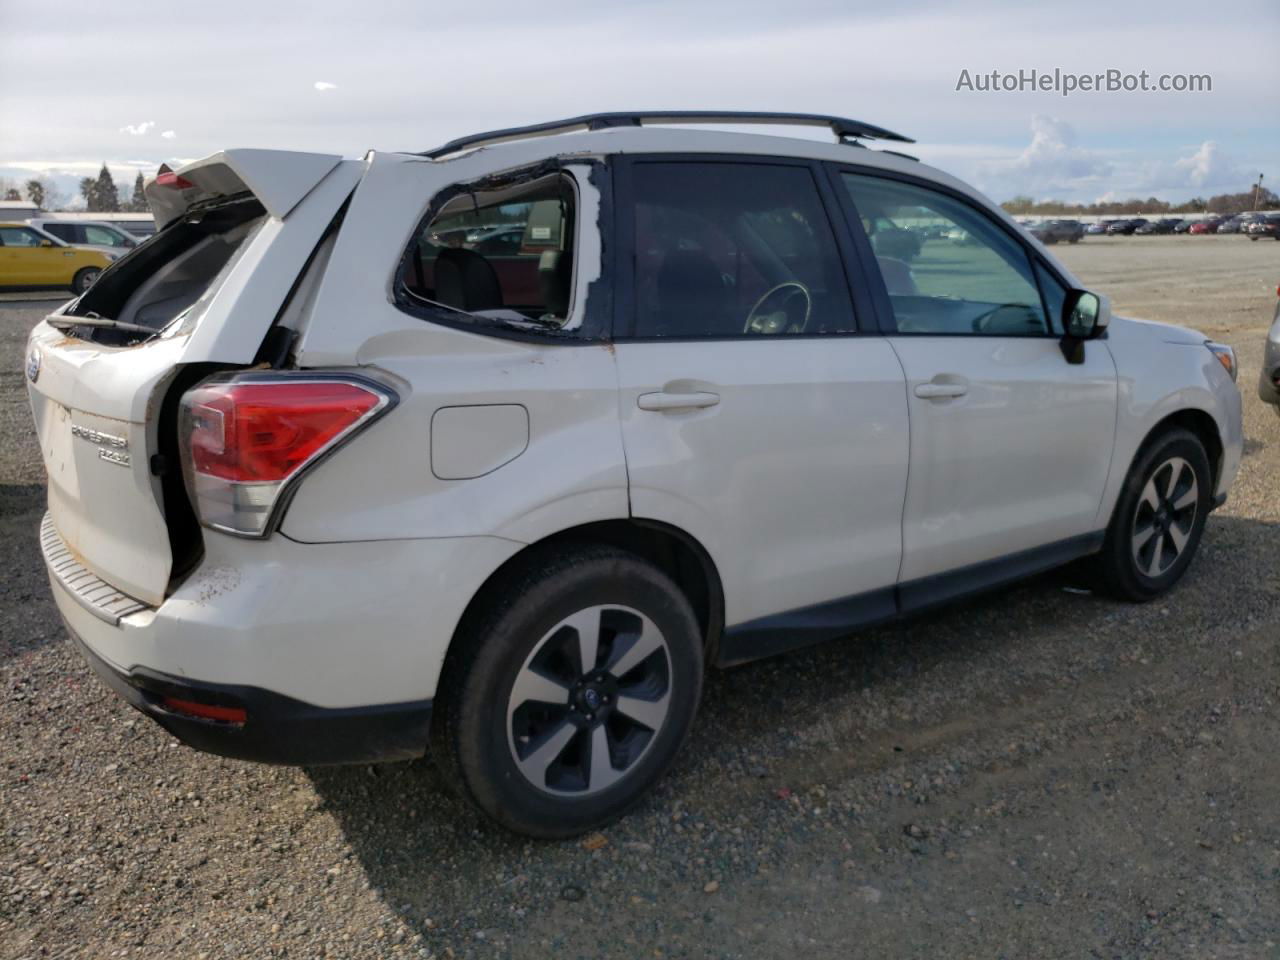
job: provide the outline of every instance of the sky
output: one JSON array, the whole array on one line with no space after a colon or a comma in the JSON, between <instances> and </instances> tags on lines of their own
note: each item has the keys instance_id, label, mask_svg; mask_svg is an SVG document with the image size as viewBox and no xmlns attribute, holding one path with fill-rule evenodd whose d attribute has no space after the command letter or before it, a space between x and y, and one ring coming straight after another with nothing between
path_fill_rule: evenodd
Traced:
<instances>
[{"instance_id":1,"label":"sky","mask_svg":"<svg viewBox=\"0 0 1280 960\"><path fill-rule=\"evenodd\" d=\"M1052 3L823 0L672 0L445 3L403 0L241 2L159 5L0 0L0 178L52 175L66 192L106 161L121 185L131 185L136 172L238 146L321 151L360 157L367 149L419 151L466 133L593 112L624 109L742 109L834 113L887 127L917 140L907 151L974 184L999 202L1018 195L1086 202L1139 196L1175 200L1245 190L1263 173L1265 186L1280 188L1280 3L1270 0ZM1213 88L1206 92L989 92L958 88L962 77L1030 72L1209 74Z\"/></svg>"}]
</instances>

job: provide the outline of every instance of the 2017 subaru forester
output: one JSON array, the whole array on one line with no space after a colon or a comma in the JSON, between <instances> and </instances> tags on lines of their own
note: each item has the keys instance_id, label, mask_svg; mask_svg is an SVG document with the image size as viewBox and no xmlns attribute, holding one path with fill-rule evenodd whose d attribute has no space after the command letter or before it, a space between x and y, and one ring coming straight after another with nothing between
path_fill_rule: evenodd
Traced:
<instances>
[{"instance_id":1,"label":"2017 subaru forester","mask_svg":"<svg viewBox=\"0 0 1280 960\"><path fill-rule=\"evenodd\" d=\"M964 184L905 155L863 144L906 139L868 124L828 116L679 113L598 115L469 137L424 154L372 153L363 158L233 149L160 175L146 190L162 230L32 331L26 376L50 486L42 541L58 606L80 648L109 685L187 744L231 756L286 763L371 761L433 754L462 793L506 827L537 836L567 836L617 817L668 768L694 720L706 664L730 665L799 647L1091 555L1102 585L1130 601L1161 595L1187 570L1210 511L1226 497L1241 457L1241 406L1232 351L1187 329L1120 318L1001 210ZM837 143L673 127L682 122L826 125Z\"/></svg>"}]
</instances>

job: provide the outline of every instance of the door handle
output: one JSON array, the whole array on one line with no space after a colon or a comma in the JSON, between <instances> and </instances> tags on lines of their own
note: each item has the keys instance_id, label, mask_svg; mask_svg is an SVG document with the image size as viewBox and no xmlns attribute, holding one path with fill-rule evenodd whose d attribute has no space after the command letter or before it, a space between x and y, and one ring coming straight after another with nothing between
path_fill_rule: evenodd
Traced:
<instances>
[{"instance_id":1,"label":"door handle","mask_svg":"<svg viewBox=\"0 0 1280 960\"><path fill-rule=\"evenodd\" d=\"M915 396L926 399L940 399L961 397L967 394L968 386L962 383L946 382L938 382L934 381L917 385L914 389Z\"/></svg>"},{"instance_id":2,"label":"door handle","mask_svg":"<svg viewBox=\"0 0 1280 960\"><path fill-rule=\"evenodd\" d=\"M639 395L636 403L641 410L664 411L694 408L704 408L716 405L720 402L719 394L708 392L692 392L684 393L662 392L652 392Z\"/></svg>"}]
</instances>

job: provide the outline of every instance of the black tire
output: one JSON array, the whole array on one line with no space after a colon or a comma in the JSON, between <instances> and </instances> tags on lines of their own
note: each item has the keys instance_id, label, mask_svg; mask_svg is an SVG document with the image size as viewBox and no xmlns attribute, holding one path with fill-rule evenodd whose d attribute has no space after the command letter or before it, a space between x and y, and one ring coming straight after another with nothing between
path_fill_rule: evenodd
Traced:
<instances>
[{"instance_id":1,"label":"black tire","mask_svg":"<svg viewBox=\"0 0 1280 960\"><path fill-rule=\"evenodd\" d=\"M85 267L78 271L73 278L71 289L77 296L82 295L88 290L97 279L101 272L101 268L95 267Z\"/></svg>"},{"instance_id":2,"label":"black tire","mask_svg":"<svg viewBox=\"0 0 1280 960\"><path fill-rule=\"evenodd\" d=\"M689 732L699 703L703 676L703 640L691 603L669 577L636 555L604 545L560 545L552 549L536 549L487 588L460 626L440 684L432 736L432 754L449 784L500 825L527 836L550 839L571 837L610 822L636 803L669 768ZM617 680L612 705L588 714L582 700L570 692L565 705L543 709L538 699L520 701L513 689L564 632L563 622L587 609L613 605L630 609L609 611L604 616L627 617L638 611L655 627L668 655L650 658ZM655 731L633 726L622 711L623 680L657 663L658 684L665 669L664 717ZM543 786L553 786L551 771L581 772L585 785L579 795L539 788L519 766L571 725L577 730L544 773ZM593 792L595 727L609 727L609 775L621 778ZM600 618L600 651L595 659L603 669L622 658L629 635L620 628L611 640ZM536 736L532 722L515 733L523 708L511 705L533 703L536 718L555 710ZM555 664L571 669L582 657L576 654L572 663L559 654ZM614 733L614 724L622 725L626 740ZM622 757L621 774L614 759ZM522 747L530 752L518 759Z\"/></svg>"},{"instance_id":3,"label":"black tire","mask_svg":"<svg viewBox=\"0 0 1280 960\"><path fill-rule=\"evenodd\" d=\"M1158 597L1174 586L1185 572L1198 547L1212 499L1212 476L1208 456L1200 439L1185 429L1173 428L1153 439L1140 451L1127 476L1110 523L1102 551L1094 560L1100 587L1113 596L1134 602L1145 602ZM1185 483L1187 473L1171 464L1184 463L1195 477L1194 498ZM1163 515L1145 496L1150 482L1162 505ZM1194 514L1187 509L1168 509L1170 505L1183 499L1193 501ZM1158 495L1172 483L1180 484L1169 498ZM1155 531L1149 538L1139 539L1150 530Z\"/></svg>"}]
</instances>

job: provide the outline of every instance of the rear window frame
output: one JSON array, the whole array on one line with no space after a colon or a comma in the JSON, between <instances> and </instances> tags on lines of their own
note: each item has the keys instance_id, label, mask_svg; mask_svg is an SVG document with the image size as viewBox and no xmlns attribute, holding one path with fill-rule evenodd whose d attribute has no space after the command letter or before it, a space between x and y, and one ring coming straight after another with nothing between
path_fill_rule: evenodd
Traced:
<instances>
[{"instance_id":1,"label":"rear window frame","mask_svg":"<svg viewBox=\"0 0 1280 960\"><path fill-rule=\"evenodd\" d=\"M427 322L483 336L534 343L597 344L611 340L609 317L597 305L609 299L605 252L608 243L605 225L612 220L612 189L606 166L599 159L551 157L540 162L449 184L433 194L421 216L416 219L392 277L391 294L393 304L404 313ZM431 305L411 293L407 280L413 267L414 253L424 230L439 217L445 206L457 197L487 189L541 179L553 175L565 177L574 193L573 235L570 301L567 320L581 314L581 322L568 328L539 327L532 321L527 329L499 320ZM578 282L582 269L582 238L589 229L599 233L602 258L601 272L582 297ZM598 193L599 210L596 223L586 222L580 168L589 168L588 182Z\"/></svg>"}]
</instances>

